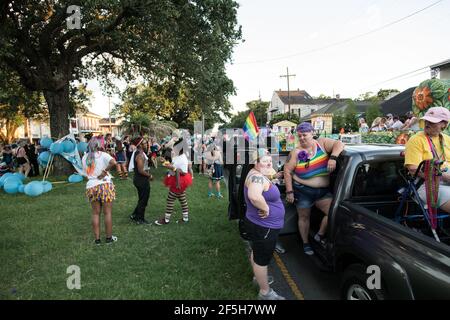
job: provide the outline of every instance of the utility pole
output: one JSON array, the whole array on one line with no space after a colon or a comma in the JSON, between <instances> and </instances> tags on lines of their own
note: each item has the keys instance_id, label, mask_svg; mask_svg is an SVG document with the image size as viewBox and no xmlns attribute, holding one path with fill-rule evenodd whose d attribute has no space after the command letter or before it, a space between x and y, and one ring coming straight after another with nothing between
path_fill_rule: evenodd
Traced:
<instances>
[{"instance_id":1,"label":"utility pole","mask_svg":"<svg viewBox=\"0 0 450 320\"><path fill-rule=\"evenodd\" d=\"M288 97L288 118L289 120L291 115L290 100L290 94L289 79L290 77L294 77L296 76L295 74L291 74L290 76L288 68L287 66L287 71L286 75L282 75L279 77L286 77L287 79Z\"/></svg>"},{"instance_id":2,"label":"utility pole","mask_svg":"<svg viewBox=\"0 0 450 320\"><path fill-rule=\"evenodd\" d=\"M112 97L108 96L108 100L109 116L109 134L110 132L112 136L112 132L111 117L111 113L110 98Z\"/></svg>"}]
</instances>

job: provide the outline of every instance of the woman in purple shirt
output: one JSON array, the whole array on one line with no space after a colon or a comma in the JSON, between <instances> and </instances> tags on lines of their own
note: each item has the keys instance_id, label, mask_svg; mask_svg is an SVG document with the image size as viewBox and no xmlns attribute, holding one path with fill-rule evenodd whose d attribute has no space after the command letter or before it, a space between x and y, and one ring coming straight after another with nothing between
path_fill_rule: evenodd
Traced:
<instances>
[{"instance_id":1,"label":"woman in purple shirt","mask_svg":"<svg viewBox=\"0 0 450 320\"><path fill-rule=\"evenodd\" d=\"M275 248L279 232L283 228L284 222L284 206L281 200L279 189L266 177L271 175L273 171L272 164L272 158L266 149L258 149L254 168L250 170L245 181L244 194L247 207L245 221L245 228L249 238L250 244L252 250L250 260L256 281L260 287L258 298L261 300L284 300L284 298L278 295L269 285L267 267L271 260L273 252Z\"/></svg>"}]
</instances>

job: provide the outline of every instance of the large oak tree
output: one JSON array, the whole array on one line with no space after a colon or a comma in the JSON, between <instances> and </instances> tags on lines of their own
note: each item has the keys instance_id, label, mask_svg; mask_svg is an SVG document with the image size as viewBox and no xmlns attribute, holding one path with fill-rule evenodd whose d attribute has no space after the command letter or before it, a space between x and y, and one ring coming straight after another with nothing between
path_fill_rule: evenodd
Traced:
<instances>
[{"instance_id":1,"label":"large oak tree","mask_svg":"<svg viewBox=\"0 0 450 320\"><path fill-rule=\"evenodd\" d=\"M69 94L71 80L97 78L106 85L115 77L131 80L141 76L153 81L182 81L202 104L203 108L223 106L234 89L225 72L225 63L231 59L232 49L242 35L237 23L237 3L231 0L35 0L3 0L0 5L0 61L19 74L23 85L31 90L43 92L49 110L51 132L54 137L63 136L69 132L68 117L70 111ZM68 7L73 5L81 7L81 24L79 29L70 29L73 12L68 11Z\"/></svg>"}]
</instances>

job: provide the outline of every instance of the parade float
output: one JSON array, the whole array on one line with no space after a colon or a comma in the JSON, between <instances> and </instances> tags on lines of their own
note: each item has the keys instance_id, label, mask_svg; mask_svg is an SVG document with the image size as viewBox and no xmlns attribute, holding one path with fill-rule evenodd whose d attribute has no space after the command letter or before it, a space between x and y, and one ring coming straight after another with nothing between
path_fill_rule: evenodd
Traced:
<instances>
[{"instance_id":1,"label":"parade float","mask_svg":"<svg viewBox=\"0 0 450 320\"><path fill-rule=\"evenodd\" d=\"M433 79L429 79L420 83L413 92L412 99L412 111L415 117L419 119L424 116L428 109L432 107L444 107L450 110L450 80ZM408 138L416 133L415 131L390 131L388 132L373 132L365 134L361 134L361 143L392 144L405 144L408 140ZM420 130L423 130L424 125L422 121L419 121ZM448 127L446 132L450 133Z\"/></svg>"}]
</instances>

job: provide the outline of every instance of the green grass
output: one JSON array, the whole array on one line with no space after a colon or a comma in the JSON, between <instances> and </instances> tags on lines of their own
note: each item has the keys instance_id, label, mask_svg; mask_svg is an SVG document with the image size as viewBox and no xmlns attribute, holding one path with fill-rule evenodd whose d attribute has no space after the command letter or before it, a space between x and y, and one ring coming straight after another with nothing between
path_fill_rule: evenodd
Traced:
<instances>
[{"instance_id":1,"label":"green grass","mask_svg":"<svg viewBox=\"0 0 450 320\"><path fill-rule=\"evenodd\" d=\"M94 246L90 220L90 207L84 195L85 183L71 184L53 184L53 191L34 198L22 194L10 195L0 190L0 299L196 299L255 299L256 289L251 282L252 275L248 261L244 244L240 239L235 222L227 221L227 189L222 186L225 199L207 199L207 179L196 175L193 186L187 192L190 211L190 221L188 225L179 225L174 222L182 216L178 202L170 224L165 226L131 224L128 218L137 203L137 193L130 178L127 182L115 179L117 197L113 209L113 234L118 235L119 241L111 245L104 244L104 228L102 220L102 246ZM152 183L149 203L145 217L152 222L164 214L167 190L162 183L163 169L154 172L155 179ZM69 265L78 265L81 271L81 290L68 290L66 283L69 276L66 272Z\"/></svg>"}]
</instances>

